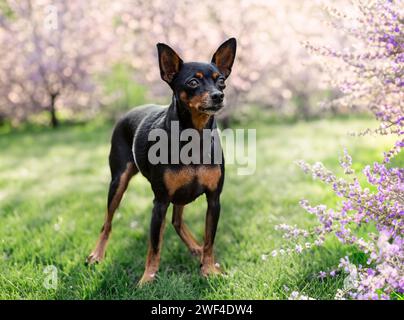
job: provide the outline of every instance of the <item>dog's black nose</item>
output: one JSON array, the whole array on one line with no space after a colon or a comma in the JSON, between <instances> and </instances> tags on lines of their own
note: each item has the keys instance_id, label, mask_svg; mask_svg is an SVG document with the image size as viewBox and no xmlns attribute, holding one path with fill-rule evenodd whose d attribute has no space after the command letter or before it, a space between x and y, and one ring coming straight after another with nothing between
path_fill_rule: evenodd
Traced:
<instances>
[{"instance_id":1,"label":"dog's black nose","mask_svg":"<svg viewBox=\"0 0 404 320\"><path fill-rule=\"evenodd\" d=\"M211 99L212 99L214 103L221 103L223 101L224 95L222 92L218 91L211 93Z\"/></svg>"}]
</instances>

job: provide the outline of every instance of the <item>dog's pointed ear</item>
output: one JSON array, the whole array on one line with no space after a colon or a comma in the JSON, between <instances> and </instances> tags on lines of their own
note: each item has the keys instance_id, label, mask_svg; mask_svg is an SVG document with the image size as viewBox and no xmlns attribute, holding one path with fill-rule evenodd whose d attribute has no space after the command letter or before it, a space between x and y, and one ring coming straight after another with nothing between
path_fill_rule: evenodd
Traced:
<instances>
[{"instance_id":1,"label":"dog's pointed ear","mask_svg":"<svg viewBox=\"0 0 404 320\"><path fill-rule=\"evenodd\" d=\"M183 61L175 51L167 45L162 43L158 43L157 45L159 64L161 78L169 84L172 82L174 78L180 70L183 64Z\"/></svg>"},{"instance_id":2,"label":"dog's pointed ear","mask_svg":"<svg viewBox=\"0 0 404 320\"><path fill-rule=\"evenodd\" d=\"M213 56L213 57L211 62L215 64L224 77L226 78L230 75L233 63L235 58L236 52L237 43L235 38L231 38L226 41L222 43Z\"/></svg>"}]
</instances>

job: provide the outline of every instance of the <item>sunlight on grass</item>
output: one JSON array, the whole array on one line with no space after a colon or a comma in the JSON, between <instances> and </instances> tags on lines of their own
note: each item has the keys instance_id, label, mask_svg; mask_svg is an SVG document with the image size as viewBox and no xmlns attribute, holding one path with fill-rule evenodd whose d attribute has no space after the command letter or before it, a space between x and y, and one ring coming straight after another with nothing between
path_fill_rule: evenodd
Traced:
<instances>
[{"instance_id":1,"label":"sunlight on grass","mask_svg":"<svg viewBox=\"0 0 404 320\"><path fill-rule=\"evenodd\" d=\"M283 258L260 258L285 242L274 229L275 225L284 222L306 226L314 222L298 205L299 199L306 198L315 203L336 204L337 198L321 184L304 175L295 164L295 160L322 161L328 167L342 174L338 167L338 156L345 146L352 155L357 170L361 170L365 164L381 159L381 153L394 142L390 137L350 137L346 129L362 130L375 124L370 120L323 120L293 124L266 124L250 123L247 128L257 128L257 172L251 176L236 176L236 166L227 165L225 186L222 198L222 213L217 235L216 250L218 259L228 276L206 280L198 275L199 262L191 257L171 226L167 224L162 256L161 270L155 283L139 290L134 285L143 271L152 201L152 193L145 178L138 176L132 182L114 221L113 233L106 259L102 264L90 268L84 267L84 261L95 242L104 217L109 171L107 160L111 127L107 125L93 124L63 127L56 131L42 130L1 134L0 139L0 219L0 298L67 299L75 298L170 299L271 299L286 299L290 290L301 290L316 298L331 298L344 279L338 278L324 282L312 278L313 274L336 264L340 256L348 250L331 241L325 248L309 252L300 257L290 256ZM205 201L202 197L186 208L185 219L198 238L202 239L205 213ZM56 290L43 288L44 275L43 270L46 265L55 265L58 270L59 283ZM171 221L171 209L166 220Z\"/></svg>"}]
</instances>

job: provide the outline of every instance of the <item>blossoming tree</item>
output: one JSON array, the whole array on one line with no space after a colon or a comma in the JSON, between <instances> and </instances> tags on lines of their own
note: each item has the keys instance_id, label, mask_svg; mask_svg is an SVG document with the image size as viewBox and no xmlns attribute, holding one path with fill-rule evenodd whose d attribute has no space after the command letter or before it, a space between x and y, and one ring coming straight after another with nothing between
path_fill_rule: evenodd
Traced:
<instances>
[{"instance_id":1,"label":"blossoming tree","mask_svg":"<svg viewBox=\"0 0 404 320\"><path fill-rule=\"evenodd\" d=\"M126 49L137 80L148 84L154 94L168 96L170 91L160 83L155 46L156 42L166 42L176 49L185 60L196 60L205 61L210 58L214 50L225 38L236 37L238 41L237 60L226 92L227 106L220 115L224 121L238 108L245 107L252 103L262 106L274 108L279 112L290 113L296 112L310 114L316 94L325 90L322 72L312 64L312 59L300 42L307 34L314 38L327 38L327 30L317 17L319 11L313 10L313 1L264 1L256 0L252 1L234 0L215 1L211 0L201 2L168 0L134 1L121 2L122 10L119 29L121 34L125 34L124 48ZM302 109L296 110L296 100Z\"/></svg>"},{"instance_id":2,"label":"blossoming tree","mask_svg":"<svg viewBox=\"0 0 404 320\"><path fill-rule=\"evenodd\" d=\"M19 120L27 118L30 114L46 110L50 113L52 126L58 126L58 120L56 111L58 107L69 108L74 111L94 108L90 101L96 92L97 88L94 84L92 74L106 67L108 61L112 56L111 50L114 39L114 32L111 8L105 10L105 1L68 1L54 0L32 1L28 0L20 1L8 0L7 5L8 10L7 15L0 12L0 113L9 117Z\"/></svg>"},{"instance_id":3,"label":"blossoming tree","mask_svg":"<svg viewBox=\"0 0 404 320\"><path fill-rule=\"evenodd\" d=\"M2 94L0 105L0 113L22 120L32 113L49 110L53 125L57 124L56 109L80 110L93 109L96 104L89 102L99 92L100 86L95 85L93 74L102 71L108 71L109 61L129 63L133 68L134 81L146 84L152 96L169 96L168 88L161 83L157 63L155 43L166 42L172 46L187 60L206 60L210 58L215 48L226 38L234 36L238 38L238 51L236 64L227 89L227 105L220 117L227 121L236 108L247 107L251 104L272 108L278 112L300 114L306 117L317 110L315 100L325 89L322 72L312 64L313 60L299 42L306 36L327 39L329 34L318 18L318 13L311 0L295 1L232 0L195 2L191 1L159 0L76 1L47 0L35 1L19 1L7 0L8 15L0 14L0 38L1 44L0 79Z\"/></svg>"}]
</instances>

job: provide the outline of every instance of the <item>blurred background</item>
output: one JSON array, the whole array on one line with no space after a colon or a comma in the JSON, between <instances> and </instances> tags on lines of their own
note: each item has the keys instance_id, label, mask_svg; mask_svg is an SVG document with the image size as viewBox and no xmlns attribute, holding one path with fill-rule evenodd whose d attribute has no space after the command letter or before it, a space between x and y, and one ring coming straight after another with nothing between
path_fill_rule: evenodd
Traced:
<instances>
[{"instance_id":1,"label":"blurred background","mask_svg":"<svg viewBox=\"0 0 404 320\"><path fill-rule=\"evenodd\" d=\"M285 238L275 227L281 223L313 228L317 224L314 215L307 216L299 205L301 198L333 208L341 199L322 184L315 183L298 168L295 161L321 162L338 176L345 174L338 161L345 147L352 157L358 180L371 190L379 190L360 175L363 168L383 159L383 153L395 146L395 155L404 144L402 140L404 105L404 6L402 0L207 0L203 1L151 0L0 0L0 299L287 299L297 291L318 299L332 299L345 284L345 274L326 279L314 275L339 265L341 257L348 256L359 265L367 265L367 255L352 246L343 246L335 239L327 240L322 248L306 250L300 258L293 253L296 244L292 242L287 255L275 259L271 252L284 246ZM160 273L152 286L139 290L134 286L143 272L153 194L146 179L138 176L132 181L114 220L113 234L105 261L94 269L85 267L84 262L96 240L104 216L109 179L108 154L113 123L132 107L146 103L169 104L171 96L170 88L159 77L156 43L163 42L175 49L185 61L209 61L220 44L229 37L236 37L238 42L236 61L227 83L225 107L219 115L222 128L255 128L257 135L257 165L255 175L238 176L235 166L226 164L226 181L222 196L222 212L215 244L218 260L228 274L225 278L204 280L198 274L199 262L191 259L172 227L167 225ZM203 238L205 199L201 197L186 208L186 220L199 239ZM43 288L48 266L59 273L55 289ZM363 133L375 129L382 135L350 136L347 132ZM402 153L389 163L402 169L404 162ZM397 199L402 199L402 185L388 190L397 190Z\"/></svg>"},{"instance_id":2,"label":"blurred background","mask_svg":"<svg viewBox=\"0 0 404 320\"><path fill-rule=\"evenodd\" d=\"M336 49L345 45L346 36L330 29L330 19L319 1L225 0L221 1L129 0L106 1L102 0L77 1L39 0L0 0L0 124L15 126L26 121L48 123L55 127L62 121L88 121L97 117L113 120L131 107L147 102L168 103L171 94L167 85L160 80L155 43L164 42L170 45L187 61L210 61L212 54L221 42L230 37L236 37L238 41L237 59L227 90L227 107L220 116L224 126L229 126L231 121L257 115L257 110L273 117L299 118L306 119L347 112L344 106L332 107L319 102L338 97L339 93L331 84L322 64L306 50L304 43L309 40L318 44L327 44Z\"/></svg>"}]
</instances>

